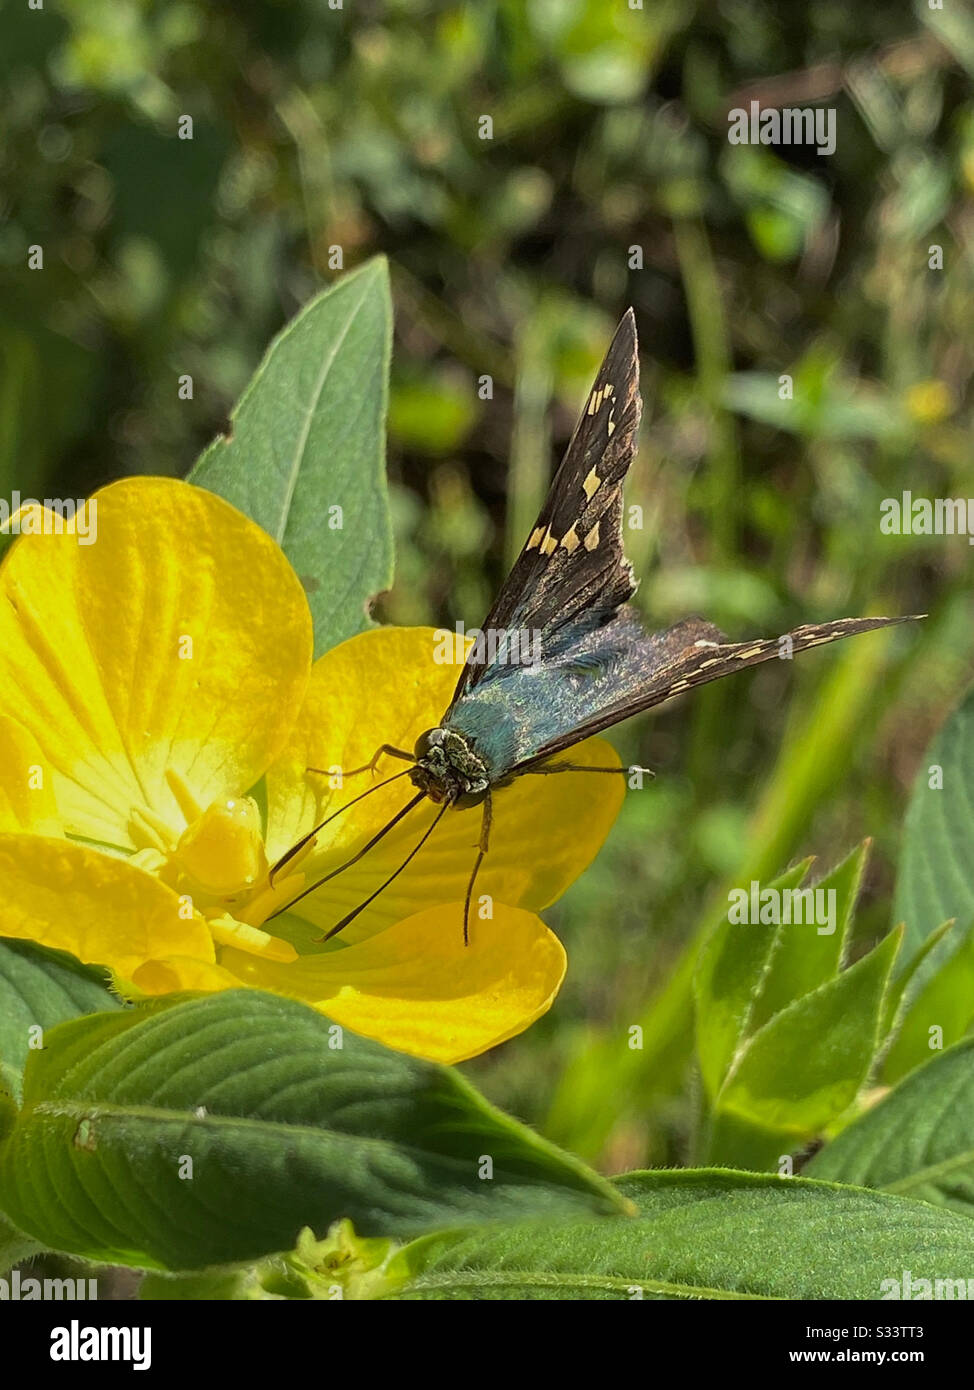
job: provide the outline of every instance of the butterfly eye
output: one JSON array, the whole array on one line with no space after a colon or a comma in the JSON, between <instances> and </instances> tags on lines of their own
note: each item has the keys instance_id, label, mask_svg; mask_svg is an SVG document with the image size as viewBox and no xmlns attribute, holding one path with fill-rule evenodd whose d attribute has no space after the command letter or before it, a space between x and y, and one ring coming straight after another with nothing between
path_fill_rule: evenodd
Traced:
<instances>
[{"instance_id":1,"label":"butterfly eye","mask_svg":"<svg viewBox=\"0 0 974 1390\"><path fill-rule=\"evenodd\" d=\"M434 746L441 744L443 740L442 729L435 728L426 731L419 737L415 744L414 751L416 758L420 759L426 756Z\"/></svg>"}]
</instances>

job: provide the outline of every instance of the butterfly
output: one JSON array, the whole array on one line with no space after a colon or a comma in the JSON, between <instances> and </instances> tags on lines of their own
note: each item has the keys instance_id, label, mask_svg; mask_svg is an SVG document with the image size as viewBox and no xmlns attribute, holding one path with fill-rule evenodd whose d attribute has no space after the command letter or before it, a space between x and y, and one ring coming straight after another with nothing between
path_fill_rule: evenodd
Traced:
<instances>
[{"instance_id":1,"label":"butterfly","mask_svg":"<svg viewBox=\"0 0 974 1390\"><path fill-rule=\"evenodd\" d=\"M631 307L619 324L532 531L480 630L489 640L470 649L449 705L437 725L421 735L412 752L383 743L369 764L344 775L374 771L384 755L409 762L411 767L368 788L310 831L273 866L270 879L332 819L376 789L407 776L416 793L353 857L301 893L301 898L360 859L425 799L441 806L438 814L398 869L326 934L327 941L357 917L413 861L449 809L483 805L480 837L464 903L464 940L468 939L470 903L477 874L488 851L495 794L519 776L579 772L628 776L630 768L582 766L559 756L586 738L694 688L774 658L909 620L905 617L846 618L800 626L778 638L731 643L712 623L692 616L661 632L648 633L629 604L637 585L623 548L623 484L634 457L641 412L636 324Z\"/></svg>"}]
</instances>

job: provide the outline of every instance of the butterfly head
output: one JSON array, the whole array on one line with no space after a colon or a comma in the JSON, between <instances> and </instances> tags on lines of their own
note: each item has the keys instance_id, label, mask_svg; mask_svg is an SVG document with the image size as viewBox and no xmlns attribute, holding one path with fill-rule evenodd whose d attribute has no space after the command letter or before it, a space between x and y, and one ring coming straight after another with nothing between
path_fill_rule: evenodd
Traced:
<instances>
[{"instance_id":1,"label":"butterfly head","mask_svg":"<svg viewBox=\"0 0 974 1390\"><path fill-rule=\"evenodd\" d=\"M486 765L474 752L468 739L455 731L439 727L425 731L416 742L415 751L416 764L409 774L413 784L435 802L447 801L468 806L481 802L489 789L490 783Z\"/></svg>"}]
</instances>

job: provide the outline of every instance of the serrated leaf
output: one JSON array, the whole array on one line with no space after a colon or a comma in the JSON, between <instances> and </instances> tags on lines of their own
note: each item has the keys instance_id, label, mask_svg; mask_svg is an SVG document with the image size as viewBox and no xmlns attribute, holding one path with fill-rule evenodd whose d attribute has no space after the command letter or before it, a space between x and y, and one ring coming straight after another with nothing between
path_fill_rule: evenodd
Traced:
<instances>
[{"instance_id":1,"label":"serrated leaf","mask_svg":"<svg viewBox=\"0 0 974 1390\"><path fill-rule=\"evenodd\" d=\"M751 1016L751 1027L755 1030L792 1002L816 989L838 973L848 938L869 849L868 840L808 890L818 895L834 893L835 922L833 932L822 931L814 924L781 924L777 930L765 979ZM828 905L828 896L819 900Z\"/></svg>"},{"instance_id":2,"label":"serrated leaf","mask_svg":"<svg viewBox=\"0 0 974 1390\"><path fill-rule=\"evenodd\" d=\"M619 1181L620 1190L637 1205L639 1217L433 1235L408 1245L391 1264L410 1281L398 1298L433 1299L879 1299L905 1268L918 1277L965 1276L974 1265L974 1222L906 1198L798 1178L781 1179L717 1169L628 1175Z\"/></svg>"},{"instance_id":3,"label":"serrated leaf","mask_svg":"<svg viewBox=\"0 0 974 1390\"><path fill-rule=\"evenodd\" d=\"M47 1050L32 1055L25 1071L23 1109L0 1151L0 1205L19 1227L51 1247L107 1262L192 1270L291 1249L305 1225L321 1237L338 1218L349 1217L363 1236L408 1235L439 1226L540 1215L557 1216L618 1210L624 1203L609 1183L487 1104L456 1072L397 1053L332 1026L321 1014L293 1001L244 989L69 1022L49 1034Z\"/></svg>"},{"instance_id":4,"label":"serrated leaf","mask_svg":"<svg viewBox=\"0 0 974 1390\"><path fill-rule=\"evenodd\" d=\"M965 1040L912 1073L815 1156L804 1171L808 1176L857 1184L947 1206L969 1217L974 1216L974 1038Z\"/></svg>"},{"instance_id":5,"label":"serrated leaf","mask_svg":"<svg viewBox=\"0 0 974 1390\"><path fill-rule=\"evenodd\" d=\"M90 1013L121 1009L121 1002L107 987L105 972L85 966L65 953L53 951L24 940L0 938L0 1081L19 1097L23 1067L30 1052L31 1030L40 1027L42 1034L33 1034L35 1042L42 1043L47 1030L66 1020Z\"/></svg>"},{"instance_id":6,"label":"serrated leaf","mask_svg":"<svg viewBox=\"0 0 974 1390\"><path fill-rule=\"evenodd\" d=\"M974 783L974 691L970 692L946 722L925 753L913 787L904 825L903 842L893 904L893 921L906 923L906 947L911 954L919 949L926 937L945 920L974 921L974 874L970 873L974 850L974 802L970 793ZM943 786L930 787L931 767L941 767Z\"/></svg>"},{"instance_id":7,"label":"serrated leaf","mask_svg":"<svg viewBox=\"0 0 974 1390\"><path fill-rule=\"evenodd\" d=\"M866 956L815 991L798 1000L773 1017L744 1047L718 1097L717 1108L795 1136L813 1135L850 1105L867 1077L876 1052L883 999L902 934L893 931Z\"/></svg>"},{"instance_id":8,"label":"serrated leaf","mask_svg":"<svg viewBox=\"0 0 974 1390\"><path fill-rule=\"evenodd\" d=\"M749 1027L753 1008L768 967L777 930L774 924L751 923L744 925L730 923L725 914L701 949L694 979L697 1051L702 1075L709 1094L715 1096ZM806 860L790 869L765 887L780 891L797 886L802 882L812 860Z\"/></svg>"},{"instance_id":9,"label":"serrated leaf","mask_svg":"<svg viewBox=\"0 0 974 1390\"><path fill-rule=\"evenodd\" d=\"M232 414L232 435L216 439L200 457L187 481L216 492L261 525L280 544L306 588L314 622L316 656L369 626L369 601L392 582L392 541L385 473L385 424L392 316L386 261L378 256L313 299L274 341Z\"/></svg>"}]
</instances>

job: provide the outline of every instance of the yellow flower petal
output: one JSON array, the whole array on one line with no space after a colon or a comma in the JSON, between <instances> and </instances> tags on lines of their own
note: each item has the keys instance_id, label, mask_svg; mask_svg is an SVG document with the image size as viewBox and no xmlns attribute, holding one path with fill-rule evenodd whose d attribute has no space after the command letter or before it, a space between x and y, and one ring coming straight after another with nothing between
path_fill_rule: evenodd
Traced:
<instances>
[{"instance_id":1,"label":"yellow flower petal","mask_svg":"<svg viewBox=\"0 0 974 1390\"><path fill-rule=\"evenodd\" d=\"M195 912L186 917L186 904L164 884L128 862L68 841L23 834L0 834L0 936L28 939L70 952L86 963L106 965L128 979L144 961L176 954L214 961L213 941L203 919Z\"/></svg>"},{"instance_id":2,"label":"yellow flower petal","mask_svg":"<svg viewBox=\"0 0 974 1390\"><path fill-rule=\"evenodd\" d=\"M279 965L232 950L223 950L220 963L243 983L306 1000L336 1022L397 1049L432 1060L453 1064L487 1050L524 1030L549 1008L564 978L566 960L563 946L534 914L498 905L492 921L472 920L470 945L463 946L461 904L453 903L426 910L358 944Z\"/></svg>"},{"instance_id":3,"label":"yellow flower petal","mask_svg":"<svg viewBox=\"0 0 974 1390\"><path fill-rule=\"evenodd\" d=\"M70 535L22 535L0 565L0 712L9 712L31 731L55 772L57 802L68 831L124 848L136 848L128 828L131 809L141 805L181 830L186 823L164 774L175 770L201 806L247 791L279 751L302 699L311 659L311 621L303 590L279 548L261 529L217 496L173 479L132 478L113 484L97 494L97 532L92 545Z\"/></svg>"},{"instance_id":4,"label":"yellow flower petal","mask_svg":"<svg viewBox=\"0 0 974 1390\"><path fill-rule=\"evenodd\" d=\"M119 979L115 982L119 990L125 997L154 996L186 991L212 992L239 986L239 981L227 971L214 964L179 955L146 961L136 969L130 982Z\"/></svg>"},{"instance_id":5,"label":"yellow flower petal","mask_svg":"<svg viewBox=\"0 0 974 1390\"><path fill-rule=\"evenodd\" d=\"M447 707L461 668L434 662L434 629L388 627L371 629L335 647L315 662L302 707L281 756L267 772L267 851L271 861L284 852L321 817L384 778L407 769L407 763L383 756L376 777L366 772L348 780L342 790L331 790L328 777L307 773L307 767L354 769L368 763L381 743L389 743L411 753L418 735L437 723ZM411 787L404 776L394 788L377 792L331 826L321 841L349 842L355 834L382 824L406 799Z\"/></svg>"},{"instance_id":6,"label":"yellow flower petal","mask_svg":"<svg viewBox=\"0 0 974 1390\"><path fill-rule=\"evenodd\" d=\"M51 784L51 770L44 765L42 754L33 736L13 719L0 714L0 831L30 831L42 835L61 836L62 829Z\"/></svg>"},{"instance_id":7,"label":"yellow flower petal","mask_svg":"<svg viewBox=\"0 0 974 1390\"><path fill-rule=\"evenodd\" d=\"M306 772L307 767L350 769L368 762L380 743L389 742L411 752L419 733L437 724L450 701L459 668L435 664L433 629L375 629L347 641L315 663L305 702L285 752L267 773L269 857L274 860L321 819L382 779L408 767L392 758L382 758L376 779L367 773L346 780L342 789L329 789L328 778ZM475 896L537 910L556 900L594 858L614 822L625 793L625 778L602 774L560 773L545 776L526 774L495 793L489 850L478 877ZM448 809L426 845L396 881L347 929L343 940L356 941L435 902L463 899L476 856L482 808ZM294 913L325 930L360 903L403 862L440 809L427 801L413 811L359 862L297 904ZM324 828L315 852L300 865L306 885L345 861L405 805L415 791L406 776L373 793ZM617 754L604 740L589 740L566 753L563 760L595 766L618 766ZM312 946L310 930L295 941L303 951Z\"/></svg>"}]
</instances>

